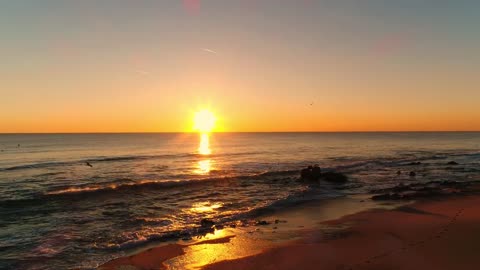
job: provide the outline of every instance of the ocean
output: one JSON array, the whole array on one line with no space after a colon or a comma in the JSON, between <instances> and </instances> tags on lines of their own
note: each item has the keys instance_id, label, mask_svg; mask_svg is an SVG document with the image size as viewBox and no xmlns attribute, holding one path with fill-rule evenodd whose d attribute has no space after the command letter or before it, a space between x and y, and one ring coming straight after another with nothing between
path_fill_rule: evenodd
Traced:
<instances>
[{"instance_id":1,"label":"ocean","mask_svg":"<svg viewBox=\"0 0 480 270\"><path fill-rule=\"evenodd\" d=\"M237 133L189 134L175 133L112 134L0 134L0 269L92 269L100 264L152 243L194 237L201 219L210 218L221 224L254 218L260 215L294 207L303 203L367 193L372 189L390 187L399 183L426 182L436 180L461 181L480 181L480 132L409 132L390 133L378 132L374 133ZM323 170L335 170L348 175L349 181L343 185L328 184L308 185L298 181L300 169L318 163ZM449 161L458 162L458 166L447 165ZM410 171L416 171L416 177L409 176Z\"/></svg>"}]
</instances>

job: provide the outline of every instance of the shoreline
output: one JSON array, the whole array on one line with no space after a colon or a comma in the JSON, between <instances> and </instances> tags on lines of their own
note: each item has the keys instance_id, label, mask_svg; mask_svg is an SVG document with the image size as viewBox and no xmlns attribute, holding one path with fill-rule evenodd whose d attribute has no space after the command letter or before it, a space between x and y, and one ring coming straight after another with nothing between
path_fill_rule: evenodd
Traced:
<instances>
[{"instance_id":1,"label":"shoreline","mask_svg":"<svg viewBox=\"0 0 480 270\"><path fill-rule=\"evenodd\" d=\"M198 269L198 263L187 257L191 257L201 260L196 247L200 247L204 250L212 249L206 253L219 252L217 259L236 259L261 253L265 250L302 238L307 233L318 229L326 222L373 208L390 209L396 206L405 204L409 202L376 202L367 199L369 195L356 195L326 199L305 203L296 206L278 210L273 213L264 214L259 216L255 219L238 221L236 226L223 226L211 233L188 240L174 240L161 243L151 243L142 248L136 248L126 255L109 261L98 267L102 270L119 269L126 266L135 267L130 269L168 269L168 267L175 269ZM241 247L227 249L223 248L217 249L216 244L225 244ZM201 265L204 266L210 264L204 261ZM212 254L207 254L210 258Z\"/></svg>"},{"instance_id":2,"label":"shoreline","mask_svg":"<svg viewBox=\"0 0 480 270\"><path fill-rule=\"evenodd\" d=\"M473 269L468 267L477 261L475 250L480 249L480 211L475 211L475 206L480 204L480 195L478 186L466 193L422 199L412 202L375 202L361 198L350 198L336 199L320 204L303 206L263 217L267 220L278 219L268 225L221 229L201 240L166 244L144 250L132 255L115 259L100 266L99 270L139 269L295 269L376 269ZM356 209L350 206L361 203L365 204ZM345 209L350 212L342 212L338 209ZM437 258L440 253L441 259Z\"/></svg>"},{"instance_id":3,"label":"shoreline","mask_svg":"<svg viewBox=\"0 0 480 270\"><path fill-rule=\"evenodd\" d=\"M235 260L213 263L201 269L212 270L235 269L446 269L475 269L480 263L478 259L478 251L480 247L480 212L475 209L480 203L480 194L465 194L464 195L420 200L412 204L391 209L373 209L345 216L339 219L329 221L322 223L336 229L332 233L320 230L314 231L306 235L301 239L267 250L260 254Z\"/></svg>"}]
</instances>

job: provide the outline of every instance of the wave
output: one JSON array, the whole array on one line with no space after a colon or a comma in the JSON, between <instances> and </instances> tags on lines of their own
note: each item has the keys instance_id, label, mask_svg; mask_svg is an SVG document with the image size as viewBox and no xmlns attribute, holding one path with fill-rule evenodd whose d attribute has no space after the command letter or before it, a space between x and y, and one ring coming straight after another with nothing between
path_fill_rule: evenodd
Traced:
<instances>
[{"instance_id":1,"label":"wave","mask_svg":"<svg viewBox=\"0 0 480 270\"><path fill-rule=\"evenodd\" d=\"M88 162L89 163L119 162L126 161L150 160L155 159L177 158L200 157L204 157L200 154L196 153L183 153L179 154L172 154L150 155L143 155L123 156L101 157L69 161L43 162L0 168L0 171L12 171L28 169L34 169L52 167L66 166L79 165L84 165ZM259 152L242 152L238 153L213 154L208 157L215 158L225 156L250 155L255 154Z\"/></svg>"},{"instance_id":2,"label":"wave","mask_svg":"<svg viewBox=\"0 0 480 270\"><path fill-rule=\"evenodd\" d=\"M166 154L164 155L148 155L128 156L106 157L102 157L86 159L70 161L47 162L28 164L9 167L4 168L0 168L0 171L11 171L27 169L45 168L49 167L68 166L84 164L89 163L111 162L124 161L130 161L151 159L174 158L178 158L191 156L195 156L198 154Z\"/></svg>"},{"instance_id":3,"label":"wave","mask_svg":"<svg viewBox=\"0 0 480 270\"><path fill-rule=\"evenodd\" d=\"M280 177L294 176L298 175L298 170L288 170L284 171L271 171L255 174L249 174L230 176L221 176L201 178L197 178L185 180L146 180L136 181L125 179L120 183L112 182L106 184L70 186L61 187L38 194L32 194L32 198L13 199L0 201L0 208L10 209L8 208L16 209L16 206L23 206L38 204L47 201L59 199L61 200L67 197L76 197L108 195L109 193L126 192L137 190L168 189L196 185L205 185L214 182L220 181L253 180L265 181L278 179Z\"/></svg>"},{"instance_id":4,"label":"wave","mask_svg":"<svg viewBox=\"0 0 480 270\"><path fill-rule=\"evenodd\" d=\"M238 225L239 221L244 226L254 226L258 217L284 210L293 207L309 203L315 201L336 198L343 196L343 193L336 190L333 186L323 185L321 189L317 187L311 186L282 198L272 201L268 204L252 208L244 212L240 212L229 216L215 218L216 226L226 227L232 225ZM184 238L188 239L205 234L205 230L195 222L193 222L180 229L169 229L157 231L146 235L141 233L135 232L131 233L121 241L114 243L109 243L103 246L97 246L97 248L107 249L126 250L132 249L147 245L153 242L161 242L181 239ZM158 219L160 227L171 225L170 220ZM150 222L150 220L143 220L142 218L141 222ZM155 226L158 224L151 224Z\"/></svg>"},{"instance_id":5,"label":"wave","mask_svg":"<svg viewBox=\"0 0 480 270\"><path fill-rule=\"evenodd\" d=\"M46 162L44 163L38 163L22 165L15 166L3 168L0 168L0 171L12 171L17 170L30 169L55 166L61 165L65 165L69 163L70 162Z\"/></svg>"},{"instance_id":6,"label":"wave","mask_svg":"<svg viewBox=\"0 0 480 270\"><path fill-rule=\"evenodd\" d=\"M196 182L197 183L204 180L195 179L197 180L149 180L139 181L132 183L124 183L103 185L93 186L79 186L81 187L74 186L56 190L50 191L45 193L45 195L55 195L74 194L85 193L102 192L106 192L115 190L132 189L130 188L152 187L152 186L159 187L173 187L177 186L186 185ZM212 178L208 180L213 180Z\"/></svg>"},{"instance_id":7,"label":"wave","mask_svg":"<svg viewBox=\"0 0 480 270\"><path fill-rule=\"evenodd\" d=\"M183 180L145 180L126 183L113 183L105 185L79 186L73 186L46 192L44 195L63 195L85 193L105 192L114 191L118 191L134 189L149 188L172 188L181 186L203 184L218 181L229 181L241 179L255 179L282 176L286 176L297 175L299 171L297 170L288 170L284 171L276 171L245 175L212 177Z\"/></svg>"}]
</instances>

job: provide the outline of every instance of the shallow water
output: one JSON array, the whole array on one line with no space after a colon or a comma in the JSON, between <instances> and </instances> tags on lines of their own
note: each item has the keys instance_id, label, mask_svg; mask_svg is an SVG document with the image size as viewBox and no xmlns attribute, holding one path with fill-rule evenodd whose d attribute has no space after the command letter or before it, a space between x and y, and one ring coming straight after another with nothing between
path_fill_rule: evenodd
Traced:
<instances>
[{"instance_id":1,"label":"shallow water","mask_svg":"<svg viewBox=\"0 0 480 270\"><path fill-rule=\"evenodd\" d=\"M480 133L232 133L204 135L193 134L96 134L0 135L0 269L47 269L90 268L153 241L163 241L187 236L192 233L200 220L207 217L222 222L253 218L258 215L312 201L367 192L375 188L392 186L401 182L413 182L439 180L480 181ZM316 163L326 169L336 169L349 175L351 182L341 187L326 184L307 186L296 182L299 168ZM408 171L418 172L414 178L408 176ZM447 161L457 161L459 165L447 165ZM420 161L421 165L409 165L414 161Z\"/></svg>"}]
</instances>

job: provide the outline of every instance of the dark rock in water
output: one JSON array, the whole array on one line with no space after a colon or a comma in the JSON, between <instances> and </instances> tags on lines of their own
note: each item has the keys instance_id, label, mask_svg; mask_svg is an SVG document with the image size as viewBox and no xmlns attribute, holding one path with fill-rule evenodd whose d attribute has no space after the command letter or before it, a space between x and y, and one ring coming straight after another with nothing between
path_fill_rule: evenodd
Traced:
<instances>
[{"instance_id":1,"label":"dark rock in water","mask_svg":"<svg viewBox=\"0 0 480 270\"><path fill-rule=\"evenodd\" d=\"M300 180L314 181L323 180L331 182L339 183L343 183L347 181L349 179L343 174L331 171L329 172L322 173L321 168L317 165L314 166L308 166L308 167L301 170L300 175L301 176Z\"/></svg>"},{"instance_id":2,"label":"dark rock in water","mask_svg":"<svg viewBox=\"0 0 480 270\"><path fill-rule=\"evenodd\" d=\"M372 200L408 200L421 198L425 198L435 196L440 196L451 195L464 192L468 192L468 188L471 184L467 182L445 181L431 181L424 183L414 183L407 185L400 184L396 186L389 188L382 189L372 190L372 193L382 193L377 195L372 196Z\"/></svg>"},{"instance_id":3,"label":"dark rock in water","mask_svg":"<svg viewBox=\"0 0 480 270\"><path fill-rule=\"evenodd\" d=\"M460 164L454 161L451 161L446 164L448 165L458 165Z\"/></svg>"},{"instance_id":4,"label":"dark rock in water","mask_svg":"<svg viewBox=\"0 0 480 270\"><path fill-rule=\"evenodd\" d=\"M205 235L209 233L213 234L215 231L216 230L212 227L200 227L197 231L197 233L201 235Z\"/></svg>"},{"instance_id":5,"label":"dark rock in water","mask_svg":"<svg viewBox=\"0 0 480 270\"><path fill-rule=\"evenodd\" d=\"M263 225L261 226L265 225L269 225L270 223L264 220L260 221L257 221L256 225Z\"/></svg>"},{"instance_id":6,"label":"dark rock in water","mask_svg":"<svg viewBox=\"0 0 480 270\"><path fill-rule=\"evenodd\" d=\"M312 168L311 173L312 178L317 180L318 179L321 177L321 168L317 165L316 165Z\"/></svg>"},{"instance_id":7,"label":"dark rock in water","mask_svg":"<svg viewBox=\"0 0 480 270\"><path fill-rule=\"evenodd\" d=\"M301 178L304 179L310 179L311 177L311 173L312 167L310 166L301 170Z\"/></svg>"},{"instance_id":8,"label":"dark rock in water","mask_svg":"<svg viewBox=\"0 0 480 270\"><path fill-rule=\"evenodd\" d=\"M345 175L341 173L335 172L327 172L323 173L321 178L326 181L330 182L339 183L344 183L348 181L348 177Z\"/></svg>"},{"instance_id":9,"label":"dark rock in water","mask_svg":"<svg viewBox=\"0 0 480 270\"><path fill-rule=\"evenodd\" d=\"M281 220L277 219L273 222L276 224L283 223L287 223L287 221L285 220Z\"/></svg>"},{"instance_id":10,"label":"dark rock in water","mask_svg":"<svg viewBox=\"0 0 480 270\"><path fill-rule=\"evenodd\" d=\"M216 224L215 223L213 220L209 219L202 219L200 222L201 227L211 228L212 227Z\"/></svg>"},{"instance_id":11,"label":"dark rock in water","mask_svg":"<svg viewBox=\"0 0 480 270\"><path fill-rule=\"evenodd\" d=\"M415 177L416 175L417 174L413 171L412 170L409 174L410 177Z\"/></svg>"},{"instance_id":12,"label":"dark rock in water","mask_svg":"<svg viewBox=\"0 0 480 270\"><path fill-rule=\"evenodd\" d=\"M184 236L182 239L182 240L187 241L192 240L192 236L188 235L189 236Z\"/></svg>"},{"instance_id":13,"label":"dark rock in water","mask_svg":"<svg viewBox=\"0 0 480 270\"><path fill-rule=\"evenodd\" d=\"M420 165L423 163L419 162L412 162L408 163L408 165Z\"/></svg>"},{"instance_id":14,"label":"dark rock in water","mask_svg":"<svg viewBox=\"0 0 480 270\"><path fill-rule=\"evenodd\" d=\"M401 175L401 171L397 171L396 175L397 173L397 175Z\"/></svg>"},{"instance_id":15,"label":"dark rock in water","mask_svg":"<svg viewBox=\"0 0 480 270\"><path fill-rule=\"evenodd\" d=\"M313 166L308 166L308 167L301 170L301 179L303 180L316 181L320 178L321 174L321 168L317 165Z\"/></svg>"}]
</instances>

